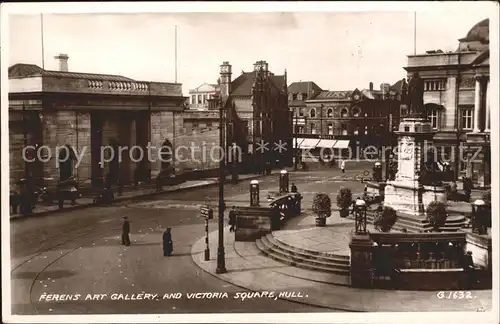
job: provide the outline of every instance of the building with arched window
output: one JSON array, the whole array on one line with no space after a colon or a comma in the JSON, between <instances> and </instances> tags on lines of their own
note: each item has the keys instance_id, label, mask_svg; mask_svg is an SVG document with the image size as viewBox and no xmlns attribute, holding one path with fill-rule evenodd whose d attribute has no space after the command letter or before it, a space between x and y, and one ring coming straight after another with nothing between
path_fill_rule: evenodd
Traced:
<instances>
[{"instance_id":1,"label":"building with arched window","mask_svg":"<svg viewBox=\"0 0 500 324\"><path fill-rule=\"evenodd\" d=\"M489 45L489 20L485 19L472 27L465 37L459 39L458 47L455 51L445 52L438 50L427 51L425 54L409 55L406 70L409 76L414 72L418 71L420 76L424 79L424 103L428 117L435 132L434 141L442 160L447 161L455 172L455 177L459 178L467 175L472 177L474 183L479 187L488 186L491 181L490 171L491 167L490 154L490 126Z\"/></svg>"},{"instance_id":2,"label":"building with arched window","mask_svg":"<svg viewBox=\"0 0 500 324\"><path fill-rule=\"evenodd\" d=\"M391 129L399 123L400 111L400 97L402 80L393 85L382 84L380 90L374 90L371 82L368 89L347 91L332 91L326 90L316 91L312 97L300 103L293 100L289 101L290 108L294 110L295 135L298 147L316 150L323 148L331 148L344 152L349 149L351 153L364 150L370 145L378 155L378 150L383 146L395 144ZM293 86L300 83L292 83ZM290 87L289 92L294 89Z\"/></svg>"}]
</instances>

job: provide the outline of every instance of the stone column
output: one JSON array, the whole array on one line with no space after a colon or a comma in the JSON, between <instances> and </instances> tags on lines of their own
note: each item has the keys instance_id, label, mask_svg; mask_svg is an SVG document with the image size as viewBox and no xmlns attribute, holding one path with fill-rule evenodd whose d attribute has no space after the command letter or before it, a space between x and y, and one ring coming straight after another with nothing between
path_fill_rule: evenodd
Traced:
<instances>
[{"instance_id":1,"label":"stone column","mask_svg":"<svg viewBox=\"0 0 500 324\"><path fill-rule=\"evenodd\" d=\"M479 125L481 98L481 85L480 78L476 77L475 91L474 112L474 119L473 132L476 133L480 132Z\"/></svg>"},{"instance_id":2,"label":"stone column","mask_svg":"<svg viewBox=\"0 0 500 324\"><path fill-rule=\"evenodd\" d=\"M488 79L486 89L486 107L485 128L485 132L489 132L490 130L490 82Z\"/></svg>"},{"instance_id":3,"label":"stone column","mask_svg":"<svg viewBox=\"0 0 500 324\"><path fill-rule=\"evenodd\" d=\"M351 257L350 284L352 288L373 288L373 265L372 256L373 242L368 234L360 235L356 234L352 236L350 244Z\"/></svg>"}]
</instances>

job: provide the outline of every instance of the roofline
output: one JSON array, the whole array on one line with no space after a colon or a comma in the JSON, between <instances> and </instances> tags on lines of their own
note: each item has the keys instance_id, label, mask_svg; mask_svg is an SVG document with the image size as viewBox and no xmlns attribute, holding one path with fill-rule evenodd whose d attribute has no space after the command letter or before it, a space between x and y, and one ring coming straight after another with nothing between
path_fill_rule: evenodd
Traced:
<instances>
[{"instance_id":1,"label":"roofline","mask_svg":"<svg viewBox=\"0 0 500 324\"><path fill-rule=\"evenodd\" d=\"M92 96L99 97L115 98L120 97L148 99L148 98L161 99L165 99L186 100L191 97L177 96L172 96L148 94L133 95L121 93L113 94L90 93L74 92L49 92L39 91L37 92L9 92L9 100L11 96L20 97L40 96L43 97L67 95L72 96L84 96L88 97Z\"/></svg>"}]
</instances>

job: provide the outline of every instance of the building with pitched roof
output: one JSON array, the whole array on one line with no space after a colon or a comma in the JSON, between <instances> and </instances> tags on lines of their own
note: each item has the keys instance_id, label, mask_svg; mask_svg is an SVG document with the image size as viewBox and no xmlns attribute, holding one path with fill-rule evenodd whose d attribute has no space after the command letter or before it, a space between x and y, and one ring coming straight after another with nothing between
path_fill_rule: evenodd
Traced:
<instances>
[{"instance_id":1,"label":"building with pitched roof","mask_svg":"<svg viewBox=\"0 0 500 324\"><path fill-rule=\"evenodd\" d=\"M227 115L228 124L227 141L228 145L235 144L241 149L242 160L249 165L263 165L267 161L274 164L277 160L280 165L290 165L292 156L291 141L291 116L288 107L288 101L286 72L282 75L276 75L269 70L269 64L265 61L256 61L251 72L243 72L237 77L232 80L232 67L226 60L220 67L220 96Z\"/></svg>"},{"instance_id":2,"label":"building with pitched roof","mask_svg":"<svg viewBox=\"0 0 500 324\"><path fill-rule=\"evenodd\" d=\"M469 175L477 186L481 187L490 185L491 180L490 171L491 167L490 148L490 122L489 71L489 19L485 19L472 27L465 37L461 38L457 49L451 52L444 52L440 50L428 51L424 54L408 55L408 63L405 68L410 77L416 71L425 82L424 102L428 116L436 133L434 137L434 143L444 160L448 160L457 177ZM480 152L474 161L467 161L479 150ZM462 145L465 153L459 151Z\"/></svg>"},{"instance_id":3,"label":"building with pitched roof","mask_svg":"<svg viewBox=\"0 0 500 324\"><path fill-rule=\"evenodd\" d=\"M218 145L218 121L216 112L200 112L188 110L184 103L189 98L183 97L181 84L141 81L118 75L79 73L68 70L68 55L58 55L59 71L45 70L36 65L19 63L9 67L9 114L10 172L11 185L24 177L30 176L40 181L56 182L63 177L62 170L67 170L83 184L100 186L104 177L111 171L118 173L121 181L126 184L134 179L146 180L154 176L167 165L158 158L159 148L168 141L174 150L182 146L190 147L206 141L207 149ZM82 158L78 167L73 160L69 168L63 168L57 162L58 157L55 149L64 145L72 146ZM174 159L173 167L180 171L187 169L214 168L216 163L204 160L198 162L189 155L182 160ZM108 145L126 148L119 157L118 152L113 158L106 156L109 152ZM139 149L132 153L127 150L135 146L142 148L145 155L141 160ZM47 147L37 155L34 147ZM29 162L22 158L25 152Z\"/></svg>"},{"instance_id":4,"label":"building with pitched roof","mask_svg":"<svg viewBox=\"0 0 500 324\"><path fill-rule=\"evenodd\" d=\"M342 91L317 90L306 92L308 100L299 101L298 96L294 98L289 95L289 104L294 112L294 137L298 148L316 153L322 149L333 149L335 156L353 154L357 152L362 152L367 146L373 146L374 155L379 154L378 149L385 145L392 145L393 139L390 123L394 126L398 124L400 116L400 105L402 81L398 81L395 85L382 84L379 90L374 90L371 82L368 89L358 89ZM308 86L307 83L298 82L296 88ZM289 94L293 90L289 88Z\"/></svg>"}]
</instances>

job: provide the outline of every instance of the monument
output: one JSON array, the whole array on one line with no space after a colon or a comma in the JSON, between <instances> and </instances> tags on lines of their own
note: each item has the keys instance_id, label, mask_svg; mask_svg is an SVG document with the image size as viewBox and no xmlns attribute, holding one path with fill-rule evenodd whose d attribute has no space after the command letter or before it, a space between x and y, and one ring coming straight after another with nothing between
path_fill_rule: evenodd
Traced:
<instances>
[{"instance_id":1,"label":"monument","mask_svg":"<svg viewBox=\"0 0 500 324\"><path fill-rule=\"evenodd\" d=\"M446 203L446 191L436 174L434 178L434 167L433 154L429 154L428 148L432 148L432 141L434 134L431 124L427 117L423 102L424 82L417 72L413 74L408 84L408 93L406 97L409 109L409 115L402 119L399 125L399 129L395 133L398 137L398 149L397 153L398 169L394 180L388 180L384 190L384 206L392 207L400 214L425 219L425 209L430 202L437 200Z\"/></svg>"}]
</instances>

